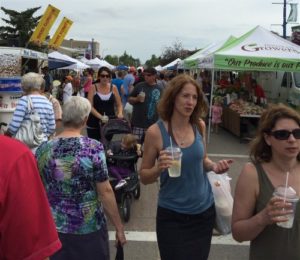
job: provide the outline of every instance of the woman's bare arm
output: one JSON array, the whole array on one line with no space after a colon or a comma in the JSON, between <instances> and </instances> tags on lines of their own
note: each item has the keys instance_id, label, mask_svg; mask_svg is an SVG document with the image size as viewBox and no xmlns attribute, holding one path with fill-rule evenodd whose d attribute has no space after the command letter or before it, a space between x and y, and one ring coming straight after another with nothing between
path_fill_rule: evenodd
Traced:
<instances>
[{"instance_id":1,"label":"woman's bare arm","mask_svg":"<svg viewBox=\"0 0 300 260\"><path fill-rule=\"evenodd\" d=\"M260 212L255 214L255 206L257 198L259 186L257 173L255 167L252 163L247 163L244 167L239 177L237 182L235 191L233 212L232 219L232 232L234 239L240 242L252 240L258 236L270 222L268 217L266 208Z\"/></svg>"}]
</instances>

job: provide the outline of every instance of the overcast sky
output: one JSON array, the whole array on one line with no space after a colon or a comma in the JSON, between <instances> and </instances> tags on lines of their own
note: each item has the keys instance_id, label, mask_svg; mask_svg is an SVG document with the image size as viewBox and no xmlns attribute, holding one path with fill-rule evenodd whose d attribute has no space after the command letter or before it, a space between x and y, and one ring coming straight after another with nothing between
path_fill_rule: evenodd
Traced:
<instances>
[{"instance_id":1,"label":"overcast sky","mask_svg":"<svg viewBox=\"0 0 300 260\"><path fill-rule=\"evenodd\" d=\"M192 50L204 47L210 43L226 39L229 35L240 36L258 25L282 34L282 27L271 24L282 24L283 16L283 5L271 3L284 1L258 0L186 0L182 1L168 0L108 0L104 1L94 0L58 0L54 1L50 0L1 0L0 4L6 8L24 12L28 8L41 6L40 11L36 12L36 16L42 14L50 3L62 11L50 32L51 37L64 16L74 21L65 39L89 40L93 38L100 43L100 55L122 55L124 51L143 62L150 58L152 54L159 56L165 47L172 46L175 41L181 42L184 48ZM287 26L287 35L291 33L290 26ZM287 17L291 9L287 5ZM4 17L3 11L0 16ZM297 0L292 3L299 3Z\"/></svg>"}]
</instances>

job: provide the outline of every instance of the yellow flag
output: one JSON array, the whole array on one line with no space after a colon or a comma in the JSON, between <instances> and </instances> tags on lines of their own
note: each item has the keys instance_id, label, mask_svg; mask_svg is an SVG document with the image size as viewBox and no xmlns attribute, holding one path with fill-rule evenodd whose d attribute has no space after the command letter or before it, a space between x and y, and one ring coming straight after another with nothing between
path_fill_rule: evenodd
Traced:
<instances>
[{"instance_id":1,"label":"yellow flag","mask_svg":"<svg viewBox=\"0 0 300 260\"><path fill-rule=\"evenodd\" d=\"M60 10L49 4L44 14L40 20L39 23L36 28L31 37L29 41L37 44L41 44L46 38L50 30L50 29L58 16L60 12Z\"/></svg>"},{"instance_id":2,"label":"yellow flag","mask_svg":"<svg viewBox=\"0 0 300 260\"><path fill-rule=\"evenodd\" d=\"M69 19L65 17L64 17L62 21L59 26L54 35L51 39L49 43L49 48L57 49L61 44L71 26L72 26L73 23L74 22Z\"/></svg>"}]
</instances>

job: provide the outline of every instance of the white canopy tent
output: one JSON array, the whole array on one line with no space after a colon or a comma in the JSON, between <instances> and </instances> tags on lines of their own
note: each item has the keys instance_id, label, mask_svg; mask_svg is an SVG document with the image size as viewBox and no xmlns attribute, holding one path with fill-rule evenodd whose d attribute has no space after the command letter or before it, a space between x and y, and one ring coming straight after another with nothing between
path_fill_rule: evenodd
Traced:
<instances>
[{"instance_id":1,"label":"white canopy tent","mask_svg":"<svg viewBox=\"0 0 300 260\"><path fill-rule=\"evenodd\" d=\"M181 60L182 59L178 58L168 64L162 67L162 70L166 70L175 68L176 67L177 69L177 66Z\"/></svg>"},{"instance_id":2,"label":"white canopy tent","mask_svg":"<svg viewBox=\"0 0 300 260\"><path fill-rule=\"evenodd\" d=\"M80 61L69 56L56 51L49 53L48 56L49 57L54 59L63 60L69 61L74 63L74 64L64 67L58 69L64 69L77 70L81 70L85 69L89 67L90 66L86 65Z\"/></svg>"},{"instance_id":3,"label":"white canopy tent","mask_svg":"<svg viewBox=\"0 0 300 260\"><path fill-rule=\"evenodd\" d=\"M260 26L257 26L239 38L227 44L220 49L204 57L198 59L198 68L207 68L212 69L212 81L211 96L213 96L214 82L214 69L236 71L236 70L251 71L283 71L300 72L300 46L297 45L267 30ZM209 119L211 116L211 112L212 98L210 104ZM208 141L210 136L210 122L209 120Z\"/></svg>"},{"instance_id":4,"label":"white canopy tent","mask_svg":"<svg viewBox=\"0 0 300 260\"><path fill-rule=\"evenodd\" d=\"M115 66L111 64L104 60L100 60L100 59L96 57L96 58L86 61L88 62L85 63L95 69L98 69L102 67L106 67L112 70L115 69Z\"/></svg>"},{"instance_id":5,"label":"white canopy tent","mask_svg":"<svg viewBox=\"0 0 300 260\"><path fill-rule=\"evenodd\" d=\"M159 65L155 67L155 70L160 72L160 71L164 70L163 69L161 65Z\"/></svg>"}]
</instances>

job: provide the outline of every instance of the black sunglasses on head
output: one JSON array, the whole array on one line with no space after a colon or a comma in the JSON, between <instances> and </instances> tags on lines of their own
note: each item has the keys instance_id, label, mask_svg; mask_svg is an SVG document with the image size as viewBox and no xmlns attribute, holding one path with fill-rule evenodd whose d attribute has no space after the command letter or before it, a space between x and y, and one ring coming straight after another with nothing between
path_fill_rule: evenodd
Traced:
<instances>
[{"instance_id":1,"label":"black sunglasses on head","mask_svg":"<svg viewBox=\"0 0 300 260\"><path fill-rule=\"evenodd\" d=\"M273 137L279 140L286 140L290 137L291 133L293 135L295 139L300 139L300 128L298 128L291 131L285 130L277 130L270 132L270 135L275 136Z\"/></svg>"}]
</instances>

